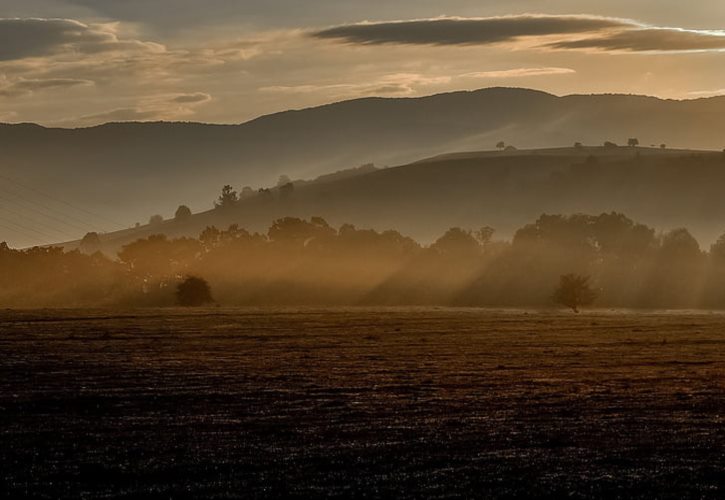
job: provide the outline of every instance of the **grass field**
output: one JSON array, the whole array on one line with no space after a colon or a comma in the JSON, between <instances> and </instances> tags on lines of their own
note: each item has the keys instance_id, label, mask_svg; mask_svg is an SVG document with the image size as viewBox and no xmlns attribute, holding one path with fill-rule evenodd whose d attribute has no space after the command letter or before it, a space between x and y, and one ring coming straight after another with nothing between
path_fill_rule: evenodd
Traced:
<instances>
[{"instance_id":1,"label":"grass field","mask_svg":"<svg viewBox=\"0 0 725 500\"><path fill-rule=\"evenodd\" d=\"M714 314L549 313L455 309L243 310L210 309L197 311L157 310L138 312L78 311L0 311L0 487L7 497L106 498L152 496L172 498L385 497L492 497L725 498L725 316Z\"/></svg>"}]
</instances>

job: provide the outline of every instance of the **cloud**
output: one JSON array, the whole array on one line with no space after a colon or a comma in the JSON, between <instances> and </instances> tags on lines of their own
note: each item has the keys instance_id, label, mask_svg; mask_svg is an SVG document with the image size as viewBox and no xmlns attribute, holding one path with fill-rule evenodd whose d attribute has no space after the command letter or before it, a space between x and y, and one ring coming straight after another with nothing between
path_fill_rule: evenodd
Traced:
<instances>
[{"instance_id":1,"label":"cloud","mask_svg":"<svg viewBox=\"0 0 725 500\"><path fill-rule=\"evenodd\" d=\"M694 91L688 92L688 96L696 98L700 98L715 97L725 96L725 87L720 89L708 90Z\"/></svg>"},{"instance_id":2,"label":"cloud","mask_svg":"<svg viewBox=\"0 0 725 500\"><path fill-rule=\"evenodd\" d=\"M119 108L99 113L81 116L73 119L72 122L86 125L113 122L142 121L162 120L165 116L164 110L160 109L145 109L141 107L128 107L126 108Z\"/></svg>"},{"instance_id":3,"label":"cloud","mask_svg":"<svg viewBox=\"0 0 725 500\"><path fill-rule=\"evenodd\" d=\"M369 45L391 44L412 45L465 46L528 42L541 49L618 51L623 52L677 52L725 50L725 31L697 30L653 26L627 19L581 15L526 15L479 18L446 17L429 19L372 23L368 22L338 26L314 32L310 35L319 39L331 39L350 44Z\"/></svg>"},{"instance_id":4,"label":"cloud","mask_svg":"<svg viewBox=\"0 0 725 500\"><path fill-rule=\"evenodd\" d=\"M200 93L186 94L182 94L172 99L172 102L186 104L199 104L207 102L213 98L209 94L198 92Z\"/></svg>"},{"instance_id":5,"label":"cloud","mask_svg":"<svg viewBox=\"0 0 725 500\"><path fill-rule=\"evenodd\" d=\"M260 87L260 91L269 93L292 94L306 94L323 93L336 99L360 96L389 95L406 95L414 93L413 87L408 84L399 82L397 83L348 84L341 84L317 85L313 84L285 86L272 86Z\"/></svg>"},{"instance_id":6,"label":"cloud","mask_svg":"<svg viewBox=\"0 0 725 500\"><path fill-rule=\"evenodd\" d=\"M92 80L64 78L38 79L25 79L21 78L11 83L4 84L0 83L0 97L19 97L25 95L29 95L35 92L39 91L68 88L83 86L91 86L95 84Z\"/></svg>"},{"instance_id":7,"label":"cloud","mask_svg":"<svg viewBox=\"0 0 725 500\"><path fill-rule=\"evenodd\" d=\"M164 46L155 43L121 39L117 34L117 24L103 24L89 25L75 20L65 19L16 18L0 18L0 62L35 57L42 57L64 52L74 52L88 54L107 51L128 50L151 51L164 51Z\"/></svg>"},{"instance_id":8,"label":"cloud","mask_svg":"<svg viewBox=\"0 0 725 500\"><path fill-rule=\"evenodd\" d=\"M635 22L621 19L578 15L563 15L559 16L526 14L526 15L479 18L469 18L447 17L417 20L373 23L366 22L357 24L345 25L314 32L311 36L322 39L332 39L355 44L372 45L385 44L444 45L484 45L515 41L522 37L581 34L610 29L624 29L636 26Z\"/></svg>"},{"instance_id":9,"label":"cloud","mask_svg":"<svg viewBox=\"0 0 725 500\"><path fill-rule=\"evenodd\" d=\"M323 84L310 84L286 86L270 86L259 88L263 92L290 94L302 94L323 93L336 99L343 98L371 96L398 95L409 95L415 93L416 87L425 86L445 85L451 82L452 78L448 76L428 76L412 73L399 73L386 75L372 81L357 83Z\"/></svg>"},{"instance_id":10,"label":"cloud","mask_svg":"<svg viewBox=\"0 0 725 500\"><path fill-rule=\"evenodd\" d=\"M136 105L116 108L107 111L79 116L64 120L55 124L63 126L72 125L88 126L111 122L138 122L147 121L178 120L195 114L195 108L212 100L212 95L200 92L183 94L154 96L146 99Z\"/></svg>"},{"instance_id":11,"label":"cloud","mask_svg":"<svg viewBox=\"0 0 725 500\"><path fill-rule=\"evenodd\" d=\"M8 122L16 119L18 115L18 113L14 111L9 111L5 112L0 112L0 122Z\"/></svg>"},{"instance_id":12,"label":"cloud","mask_svg":"<svg viewBox=\"0 0 725 500\"><path fill-rule=\"evenodd\" d=\"M468 78L492 79L507 78L513 78L530 77L554 75L561 75L576 74L575 70L570 68L550 67L542 67L540 68L519 68L504 70L480 72L468 73L460 76Z\"/></svg>"},{"instance_id":13,"label":"cloud","mask_svg":"<svg viewBox=\"0 0 725 500\"><path fill-rule=\"evenodd\" d=\"M675 28L644 28L640 29L633 29L574 40L569 40L554 42L547 46L558 49L592 49L604 51L659 52L679 52L725 50L725 31L686 30Z\"/></svg>"}]
</instances>

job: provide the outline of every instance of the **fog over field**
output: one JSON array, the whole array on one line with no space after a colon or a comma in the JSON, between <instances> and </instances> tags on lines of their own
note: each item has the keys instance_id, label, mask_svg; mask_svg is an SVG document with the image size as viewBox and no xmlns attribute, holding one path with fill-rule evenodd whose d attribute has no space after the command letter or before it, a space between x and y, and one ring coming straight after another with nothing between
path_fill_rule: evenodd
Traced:
<instances>
[{"instance_id":1,"label":"fog over field","mask_svg":"<svg viewBox=\"0 0 725 500\"><path fill-rule=\"evenodd\" d=\"M0 16L0 496L11 498L518 498L725 499L725 336L725 3L721 0L507 0L243 0L1 0Z\"/></svg>"}]
</instances>

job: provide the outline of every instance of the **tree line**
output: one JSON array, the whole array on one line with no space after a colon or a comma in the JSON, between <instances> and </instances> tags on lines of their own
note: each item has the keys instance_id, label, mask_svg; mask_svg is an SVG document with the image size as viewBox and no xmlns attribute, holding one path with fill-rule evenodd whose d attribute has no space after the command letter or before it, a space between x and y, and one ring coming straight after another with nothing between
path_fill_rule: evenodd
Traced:
<instances>
[{"instance_id":1,"label":"tree line","mask_svg":"<svg viewBox=\"0 0 725 500\"><path fill-rule=\"evenodd\" d=\"M705 252L685 228L660 233L617 212L598 215L544 215L518 230L510 241L497 240L491 227L469 230L454 227L427 246L392 230L379 232L346 224L336 229L317 216L307 220L289 217L276 220L265 233L251 233L235 225L224 230L209 226L196 238L170 238L159 234L125 245L114 259L97 252L67 251L57 248L12 249L0 244L0 307L79 306L168 306L178 302L179 285L193 275L208 285L217 303L232 305L434 305L512 307L548 307L572 292L564 287L564 277L569 276L568 286L578 282L580 297L596 298L599 307L725 309L725 234Z\"/></svg>"}]
</instances>

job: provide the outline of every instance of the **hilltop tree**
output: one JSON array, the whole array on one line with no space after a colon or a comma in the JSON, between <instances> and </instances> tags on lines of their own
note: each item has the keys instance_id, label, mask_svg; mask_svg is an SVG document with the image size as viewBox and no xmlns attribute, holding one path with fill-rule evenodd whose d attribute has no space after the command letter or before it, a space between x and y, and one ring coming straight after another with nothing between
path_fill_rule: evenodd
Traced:
<instances>
[{"instance_id":1,"label":"hilltop tree","mask_svg":"<svg viewBox=\"0 0 725 500\"><path fill-rule=\"evenodd\" d=\"M577 314L580 307L592 304L598 295L596 291L591 288L589 284L589 276L585 276L574 274L567 274L560 277L560 282L554 293L553 298L555 303L571 308Z\"/></svg>"},{"instance_id":2,"label":"hilltop tree","mask_svg":"<svg viewBox=\"0 0 725 500\"><path fill-rule=\"evenodd\" d=\"M240 200L247 199L254 197L255 193L255 191L249 186L244 186L241 191L242 192L238 195Z\"/></svg>"},{"instance_id":3,"label":"hilltop tree","mask_svg":"<svg viewBox=\"0 0 725 500\"><path fill-rule=\"evenodd\" d=\"M153 226L157 226L162 224L164 221L163 216L156 214L157 215L152 215L149 220L149 225Z\"/></svg>"},{"instance_id":4,"label":"hilltop tree","mask_svg":"<svg viewBox=\"0 0 725 500\"><path fill-rule=\"evenodd\" d=\"M190 276L177 285L176 296L177 305L185 307L197 307L213 303L211 289L207 281L198 277Z\"/></svg>"},{"instance_id":5,"label":"hilltop tree","mask_svg":"<svg viewBox=\"0 0 725 500\"><path fill-rule=\"evenodd\" d=\"M225 185L222 189L221 194L215 204L215 208L219 208L223 209L230 208L237 204L238 200L237 192L233 189L231 185Z\"/></svg>"},{"instance_id":6,"label":"hilltop tree","mask_svg":"<svg viewBox=\"0 0 725 500\"><path fill-rule=\"evenodd\" d=\"M631 147L635 147L639 146L640 143L638 139L636 138L629 138L628 141L628 146Z\"/></svg>"},{"instance_id":7,"label":"hilltop tree","mask_svg":"<svg viewBox=\"0 0 725 500\"><path fill-rule=\"evenodd\" d=\"M506 143L503 141L501 141L497 143L496 146L497 149L502 150L506 147Z\"/></svg>"},{"instance_id":8,"label":"hilltop tree","mask_svg":"<svg viewBox=\"0 0 725 500\"><path fill-rule=\"evenodd\" d=\"M99 234L96 232L88 232L82 239L80 243L80 248L82 252L90 254L100 250L101 244L101 240Z\"/></svg>"},{"instance_id":9,"label":"hilltop tree","mask_svg":"<svg viewBox=\"0 0 725 500\"><path fill-rule=\"evenodd\" d=\"M188 220L192 215L192 213L189 207L185 205L180 205L177 209L175 213L175 220L180 221Z\"/></svg>"}]
</instances>

